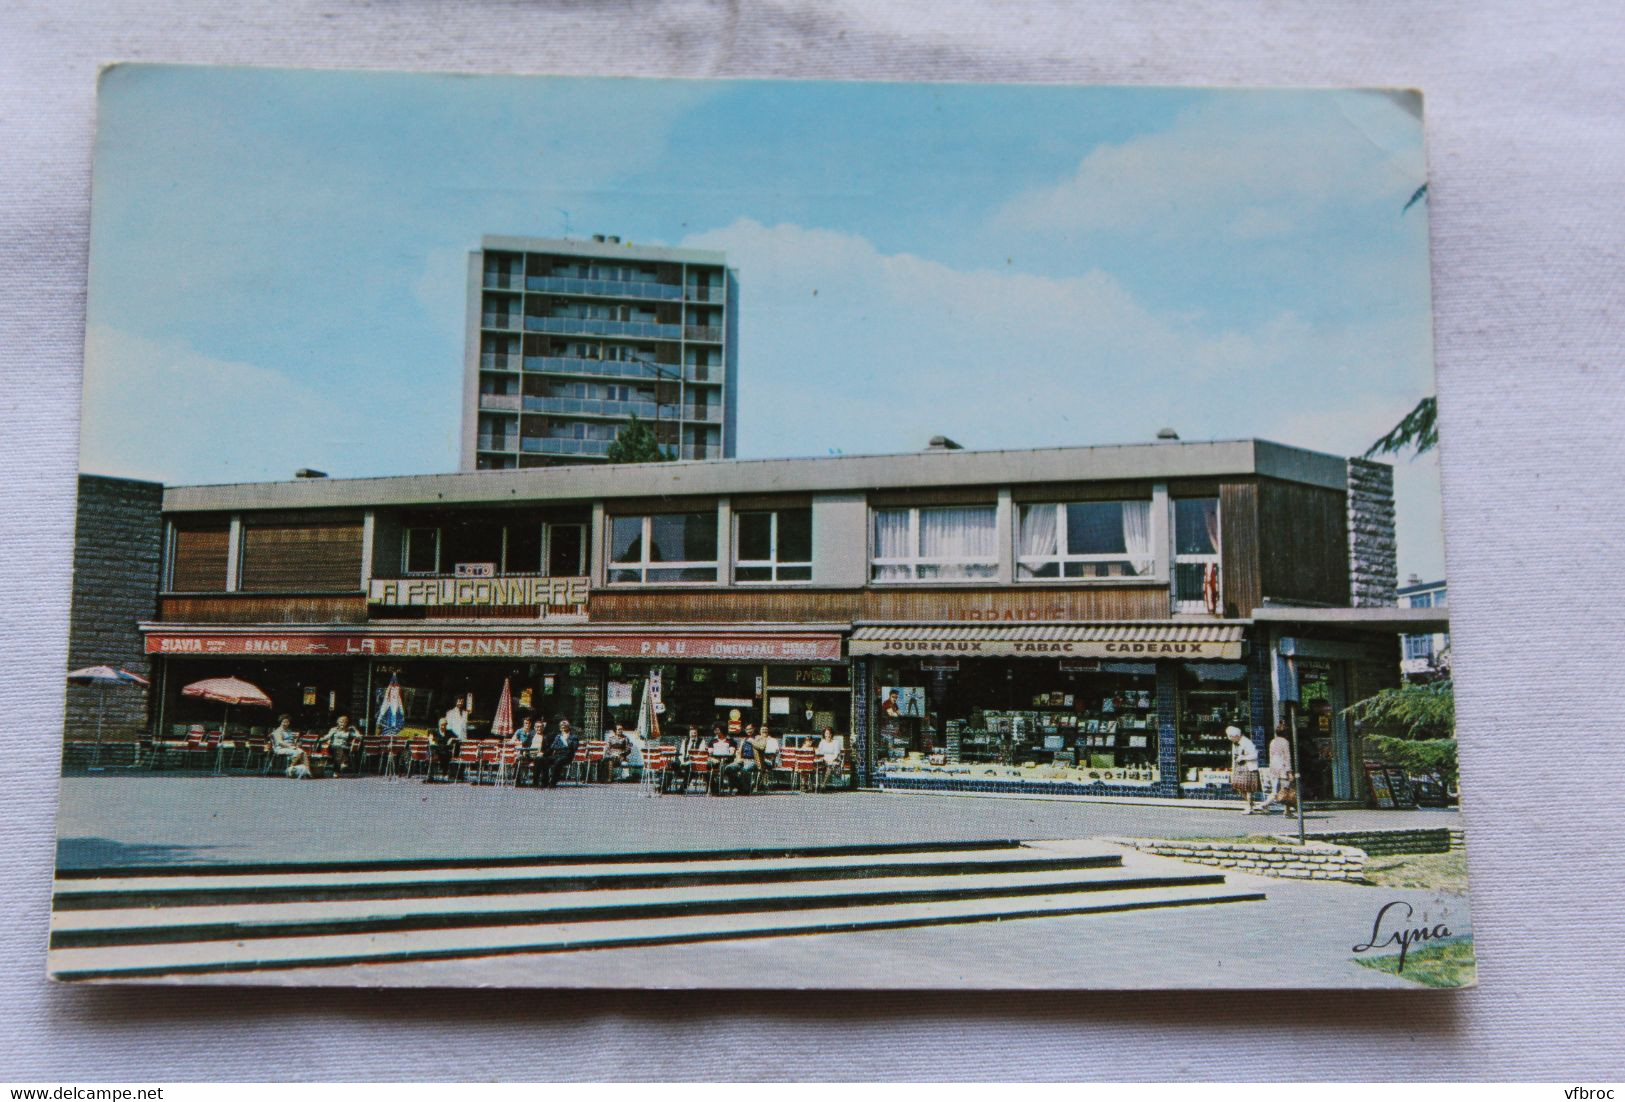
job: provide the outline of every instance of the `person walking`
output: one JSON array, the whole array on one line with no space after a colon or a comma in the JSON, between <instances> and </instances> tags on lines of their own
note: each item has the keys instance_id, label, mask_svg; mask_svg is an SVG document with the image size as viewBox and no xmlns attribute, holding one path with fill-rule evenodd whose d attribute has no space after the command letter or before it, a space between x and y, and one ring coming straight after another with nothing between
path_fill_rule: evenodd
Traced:
<instances>
[{"instance_id":1,"label":"person walking","mask_svg":"<svg viewBox=\"0 0 1625 1102\"><path fill-rule=\"evenodd\" d=\"M1274 735L1267 748L1268 764L1263 777L1266 788L1263 802L1258 809L1260 813L1268 813L1272 806L1276 806L1286 788L1292 771L1291 750L1286 721L1277 722Z\"/></svg>"},{"instance_id":2,"label":"person walking","mask_svg":"<svg viewBox=\"0 0 1625 1102\"><path fill-rule=\"evenodd\" d=\"M1227 726L1224 733L1232 746L1231 771L1231 787L1236 793L1246 798L1246 815L1255 813L1253 802L1260 789L1258 766L1258 752L1255 744L1237 726Z\"/></svg>"}]
</instances>

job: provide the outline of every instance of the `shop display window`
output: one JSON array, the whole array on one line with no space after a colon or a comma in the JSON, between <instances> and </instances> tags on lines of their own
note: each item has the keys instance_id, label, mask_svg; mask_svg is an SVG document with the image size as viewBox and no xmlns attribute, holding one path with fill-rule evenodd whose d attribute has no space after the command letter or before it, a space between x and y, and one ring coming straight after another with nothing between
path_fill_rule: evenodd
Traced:
<instances>
[{"instance_id":1,"label":"shop display window","mask_svg":"<svg viewBox=\"0 0 1625 1102\"><path fill-rule=\"evenodd\" d=\"M1224 733L1225 727L1234 725L1251 737L1252 727L1247 666L1239 663L1210 663L1193 662L1180 664L1179 687L1178 739L1182 783L1194 785L1228 783L1232 748Z\"/></svg>"},{"instance_id":2,"label":"shop display window","mask_svg":"<svg viewBox=\"0 0 1625 1102\"><path fill-rule=\"evenodd\" d=\"M947 658L878 662L875 671L874 741L877 770L883 775L925 775L999 781L1056 781L1080 784L1149 785L1159 781L1155 664Z\"/></svg>"}]
</instances>

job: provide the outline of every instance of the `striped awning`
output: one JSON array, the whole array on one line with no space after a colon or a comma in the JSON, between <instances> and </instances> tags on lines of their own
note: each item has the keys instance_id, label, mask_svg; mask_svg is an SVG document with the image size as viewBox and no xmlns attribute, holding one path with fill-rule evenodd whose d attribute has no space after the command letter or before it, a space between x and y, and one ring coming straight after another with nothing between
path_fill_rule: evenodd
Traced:
<instances>
[{"instance_id":1,"label":"striped awning","mask_svg":"<svg viewBox=\"0 0 1625 1102\"><path fill-rule=\"evenodd\" d=\"M1156 658L1234 660L1242 656L1243 626L1235 624L1169 622L1143 623L980 625L866 625L857 627L851 635L849 653L855 656L995 656L1097 658L1124 660L1143 660Z\"/></svg>"}]
</instances>

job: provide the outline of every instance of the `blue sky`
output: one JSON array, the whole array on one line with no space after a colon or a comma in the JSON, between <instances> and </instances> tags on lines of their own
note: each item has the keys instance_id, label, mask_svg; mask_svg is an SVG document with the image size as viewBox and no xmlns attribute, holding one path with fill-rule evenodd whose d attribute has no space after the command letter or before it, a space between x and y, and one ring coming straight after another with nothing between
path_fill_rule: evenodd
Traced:
<instances>
[{"instance_id":1,"label":"blue sky","mask_svg":"<svg viewBox=\"0 0 1625 1102\"><path fill-rule=\"evenodd\" d=\"M1400 211L1425 174L1419 101L1390 93L536 78L122 66L103 75L95 172L81 468L181 483L284 478L303 465L350 477L456 469L467 253L484 234L589 236L724 249L740 277L740 456L912 451L940 432L978 449L1142 441L1169 424L1186 439L1257 437L1356 455L1432 389L1426 204ZM1397 460L1401 573L1443 576L1437 461Z\"/></svg>"}]
</instances>

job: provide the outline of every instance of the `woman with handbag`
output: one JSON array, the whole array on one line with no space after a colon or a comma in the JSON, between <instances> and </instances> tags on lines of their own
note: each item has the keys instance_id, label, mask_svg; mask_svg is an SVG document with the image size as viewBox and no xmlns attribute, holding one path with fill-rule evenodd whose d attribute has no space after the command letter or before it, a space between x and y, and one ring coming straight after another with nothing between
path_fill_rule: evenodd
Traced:
<instances>
[{"instance_id":1,"label":"woman with handbag","mask_svg":"<svg viewBox=\"0 0 1625 1102\"><path fill-rule=\"evenodd\" d=\"M1254 814L1253 799L1261 790L1258 768L1258 751L1255 744L1237 726L1228 726L1225 730L1225 735L1232 744L1231 787L1235 792L1246 797L1246 814Z\"/></svg>"}]
</instances>

